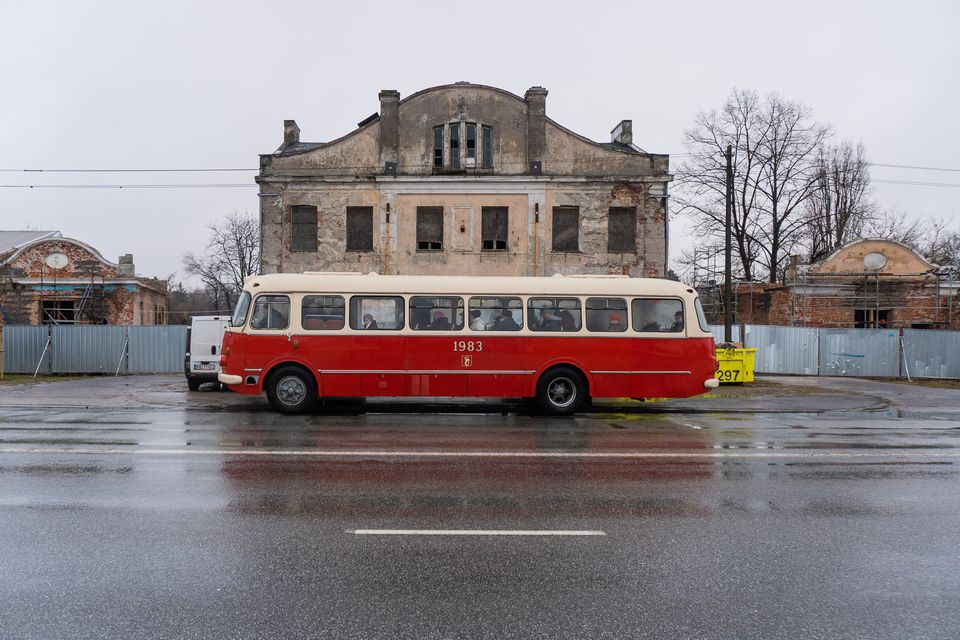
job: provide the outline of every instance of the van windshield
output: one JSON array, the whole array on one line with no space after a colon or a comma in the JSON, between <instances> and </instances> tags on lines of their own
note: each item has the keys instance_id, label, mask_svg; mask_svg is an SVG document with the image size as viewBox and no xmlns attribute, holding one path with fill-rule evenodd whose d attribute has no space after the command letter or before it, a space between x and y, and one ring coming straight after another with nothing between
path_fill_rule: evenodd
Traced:
<instances>
[{"instance_id":1,"label":"van windshield","mask_svg":"<svg viewBox=\"0 0 960 640\"><path fill-rule=\"evenodd\" d=\"M232 327L241 327L245 323L248 311L250 305L251 297L248 292L243 292L238 301L230 323Z\"/></svg>"}]
</instances>

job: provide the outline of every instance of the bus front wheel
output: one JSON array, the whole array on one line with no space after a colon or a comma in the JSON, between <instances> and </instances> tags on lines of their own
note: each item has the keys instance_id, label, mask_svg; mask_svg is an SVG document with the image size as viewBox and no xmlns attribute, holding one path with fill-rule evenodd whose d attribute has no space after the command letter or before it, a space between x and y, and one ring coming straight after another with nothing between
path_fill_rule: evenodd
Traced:
<instances>
[{"instance_id":1,"label":"bus front wheel","mask_svg":"<svg viewBox=\"0 0 960 640\"><path fill-rule=\"evenodd\" d=\"M569 415L575 412L582 404L586 397L586 385L580 373L570 367L558 367L550 370L541 377L537 386L537 400L543 410L551 415Z\"/></svg>"},{"instance_id":2,"label":"bus front wheel","mask_svg":"<svg viewBox=\"0 0 960 640\"><path fill-rule=\"evenodd\" d=\"M316 401L317 395L315 382L309 374L301 368L293 366L285 366L276 370L270 377L267 387L267 397L274 408L285 413L299 413L311 406Z\"/></svg>"}]
</instances>

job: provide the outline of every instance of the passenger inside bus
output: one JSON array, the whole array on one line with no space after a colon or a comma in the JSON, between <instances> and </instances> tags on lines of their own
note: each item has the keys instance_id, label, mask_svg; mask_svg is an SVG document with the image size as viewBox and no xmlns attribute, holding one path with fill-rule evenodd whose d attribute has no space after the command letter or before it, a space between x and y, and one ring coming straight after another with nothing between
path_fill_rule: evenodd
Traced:
<instances>
[{"instance_id":1,"label":"passenger inside bus","mask_svg":"<svg viewBox=\"0 0 960 640\"><path fill-rule=\"evenodd\" d=\"M683 315L683 311L677 311L674 315L674 319L670 329L671 332L682 332L684 328Z\"/></svg>"},{"instance_id":2,"label":"passenger inside bus","mask_svg":"<svg viewBox=\"0 0 960 640\"><path fill-rule=\"evenodd\" d=\"M607 331L612 331L616 332L623 331L625 328L622 322L622 316L618 313L614 313L609 316Z\"/></svg>"},{"instance_id":3,"label":"passenger inside bus","mask_svg":"<svg viewBox=\"0 0 960 640\"><path fill-rule=\"evenodd\" d=\"M554 309L548 307L540 310L538 319L529 327L534 331L560 331L562 326L561 320Z\"/></svg>"},{"instance_id":4,"label":"passenger inside bus","mask_svg":"<svg viewBox=\"0 0 960 640\"><path fill-rule=\"evenodd\" d=\"M520 329L520 325L515 320L512 313L509 309L503 309L491 328L494 331L515 331Z\"/></svg>"},{"instance_id":5,"label":"passenger inside bus","mask_svg":"<svg viewBox=\"0 0 960 640\"><path fill-rule=\"evenodd\" d=\"M452 326L450 321L444 313L444 312L438 310L433 312L433 319L430 325L430 329L435 330L451 330Z\"/></svg>"},{"instance_id":6,"label":"passenger inside bus","mask_svg":"<svg viewBox=\"0 0 960 640\"><path fill-rule=\"evenodd\" d=\"M577 320L573 316L569 310L564 309L559 312L558 316L560 321L562 331L576 331L579 329Z\"/></svg>"},{"instance_id":7,"label":"passenger inside bus","mask_svg":"<svg viewBox=\"0 0 960 640\"><path fill-rule=\"evenodd\" d=\"M480 309L474 309L470 311L470 326L471 330L477 331L481 331L486 330L487 326L485 322L482 320L481 313Z\"/></svg>"},{"instance_id":8,"label":"passenger inside bus","mask_svg":"<svg viewBox=\"0 0 960 640\"><path fill-rule=\"evenodd\" d=\"M363 314L363 323L361 328L367 330L371 330L378 329L378 325L371 314Z\"/></svg>"}]
</instances>

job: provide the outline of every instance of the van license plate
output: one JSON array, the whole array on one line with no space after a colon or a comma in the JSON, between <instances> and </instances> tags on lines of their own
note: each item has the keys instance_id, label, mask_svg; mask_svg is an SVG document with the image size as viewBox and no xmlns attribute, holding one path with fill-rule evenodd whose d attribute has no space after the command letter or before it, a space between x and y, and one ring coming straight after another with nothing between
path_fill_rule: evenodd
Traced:
<instances>
[{"instance_id":1,"label":"van license plate","mask_svg":"<svg viewBox=\"0 0 960 640\"><path fill-rule=\"evenodd\" d=\"M214 370L216 365L213 363L194 363L194 370Z\"/></svg>"}]
</instances>

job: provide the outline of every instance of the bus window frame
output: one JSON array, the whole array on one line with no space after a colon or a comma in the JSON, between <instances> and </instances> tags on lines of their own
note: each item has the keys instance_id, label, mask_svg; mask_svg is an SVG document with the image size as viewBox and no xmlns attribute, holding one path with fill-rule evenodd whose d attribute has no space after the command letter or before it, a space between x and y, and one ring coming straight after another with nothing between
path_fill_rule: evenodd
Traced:
<instances>
[{"instance_id":1,"label":"bus window frame","mask_svg":"<svg viewBox=\"0 0 960 640\"><path fill-rule=\"evenodd\" d=\"M300 330L306 333L320 333L327 334L337 332L342 332L348 325L348 318L347 299L344 294L334 293L302 293L297 296L298 302L296 306L298 310L297 322ZM340 298L343 302L342 310L343 314L340 318L341 322L341 326L337 328L308 328L304 326L304 321L305 317L303 312L305 300L310 297L329 298ZM325 308L337 308L335 307L322 307ZM323 322L329 322L329 319Z\"/></svg>"},{"instance_id":2,"label":"bus window frame","mask_svg":"<svg viewBox=\"0 0 960 640\"><path fill-rule=\"evenodd\" d=\"M360 293L349 295L346 323L346 327L353 331L364 333L370 331L401 332L408 328L407 315L408 295L398 294L393 295L384 294ZM376 329L363 329L362 324L362 309L358 306L357 310L360 312L359 325L355 327L353 322L354 302L356 298L363 299L394 299L400 301L400 321L399 326L392 328L381 327L378 320Z\"/></svg>"},{"instance_id":3,"label":"bus window frame","mask_svg":"<svg viewBox=\"0 0 960 640\"><path fill-rule=\"evenodd\" d=\"M658 337L686 337L688 328L687 311L683 298L675 296L635 296L630 298L629 304L631 313L630 324L630 328L634 333L646 336L654 335ZM645 331L634 326L635 315L633 307L635 301L664 301L679 302L683 320L683 330L676 332L667 329L662 329L655 331Z\"/></svg>"},{"instance_id":4,"label":"bus window frame","mask_svg":"<svg viewBox=\"0 0 960 640\"><path fill-rule=\"evenodd\" d=\"M264 292L259 293L253 297L248 314L246 325L249 331L259 334L284 333L290 331L292 327L293 300L294 296L290 293ZM282 327L269 327L265 328L255 327L253 323L256 312L256 307L259 301L266 297L282 297L287 299L287 304L288 308L286 321L286 325Z\"/></svg>"}]
</instances>

